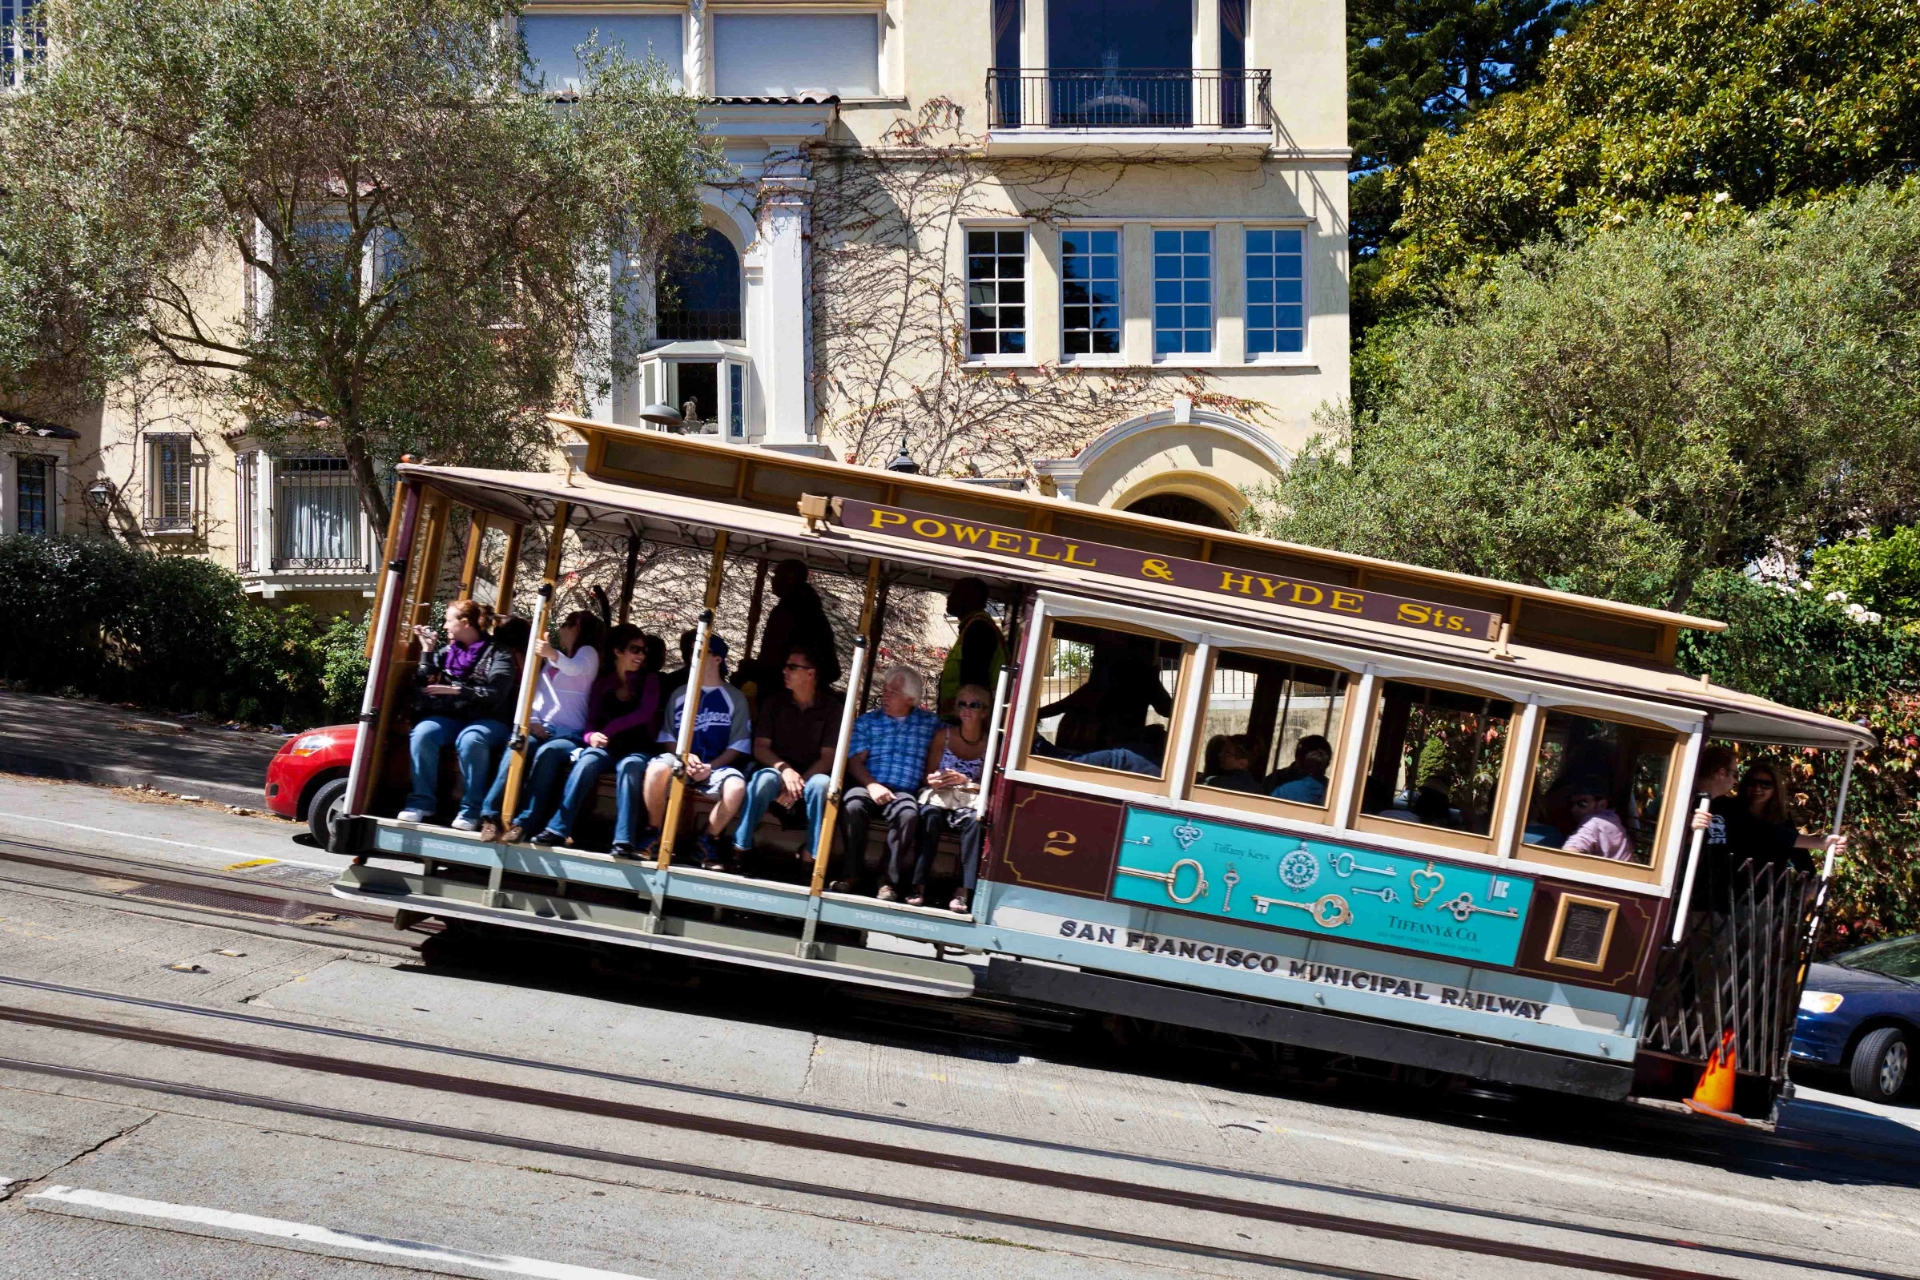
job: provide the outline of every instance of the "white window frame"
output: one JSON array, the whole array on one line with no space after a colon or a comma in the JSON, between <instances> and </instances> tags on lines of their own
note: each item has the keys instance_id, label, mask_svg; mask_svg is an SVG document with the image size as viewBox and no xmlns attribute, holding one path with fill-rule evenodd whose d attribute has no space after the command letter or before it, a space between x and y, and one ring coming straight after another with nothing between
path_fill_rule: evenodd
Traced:
<instances>
[{"instance_id":1,"label":"white window frame","mask_svg":"<svg viewBox=\"0 0 1920 1280\"><path fill-rule=\"evenodd\" d=\"M961 255L962 307L967 348L964 364L974 366L1002 366L1029 367L1034 365L1033 258L1034 244L1031 225L1027 220L1012 221L980 221L964 223L961 227ZM970 272L970 238L976 232L1006 233L1010 231L1018 232L1022 238L1022 284L1024 321L1020 329L1025 350L1017 353L998 352L977 354L972 351L971 292L973 282ZM997 326L991 331L997 334L1011 333L1017 330ZM1009 304L995 302L996 309ZM1001 277L995 276L995 284L1003 282ZM995 257L1000 256L996 243Z\"/></svg>"},{"instance_id":2,"label":"white window frame","mask_svg":"<svg viewBox=\"0 0 1920 1280\"><path fill-rule=\"evenodd\" d=\"M1243 227L1241 243L1241 319L1246 363L1255 365L1310 366L1316 363L1313 357L1313 322L1311 267L1311 251L1313 247L1314 225L1308 220L1250 222ZM1256 231L1277 231L1297 229L1302 235L1301 267L1302 347L1299 352L1281 352L1253 353L1251 349L1251 326L1247 318L1252 302L1250 296L1251 277L1247 274L1246 261L1251 253L1245 237Z\"/></svg>"},{"instance_id":3,"label":"white window frame","mask_svg":"<svg viewBox=\"0 0 1920 1280\"><path fill-rule=\"evenodd\" d=\"M1124 223L1076 223L1061 230L1058 278L1060 315L1060 359L1063 364L1095 366L1120 366L1126 364L1126 341L1128 292L1126 287L1127 265L1127 229ZM1080 231L1094 232L1111 231L1116 235L1116 303L1118 318L1116 331L1118 350L1112 353L1068 353L1065 348L1068 330L1065 319L1067 303L1065 296L1067 281L1065 235Z\"/></svg>"},{"instance_id":4,"label":"white window frame","mask_svg":"<svg viewBox=\"0 0 1920 1280\"><path fill-rule=\"evenodd\" d=\"M1152 294L1147 302L1152 364L1168 366L1208 367L1217 365L1220 340L1220 279L1219 226L1214 223L1149 224L1148 258L1151 271ZM1159 233L1168 232L1183 235L1195 231L1203 231L1208 235L1209 345L1204 352L1161 353L1158 349L1158 286L1160 281L1154 261L1158 256L1156 240ZM1183 243L1181 255L1187 255ZM1183 315L1182 332L1186 331Z\"/></svg>"}]
</instances>

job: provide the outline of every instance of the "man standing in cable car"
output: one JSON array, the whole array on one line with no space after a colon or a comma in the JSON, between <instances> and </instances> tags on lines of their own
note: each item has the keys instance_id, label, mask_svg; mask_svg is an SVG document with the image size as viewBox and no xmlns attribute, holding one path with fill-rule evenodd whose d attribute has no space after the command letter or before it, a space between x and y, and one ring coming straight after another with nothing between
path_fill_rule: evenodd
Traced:
<instances>
[{"instance_id":1,"label":"man standing in cable car","mask_svg":"<svg viewBox=\"0 0 1920 1280\"><path fill-rule=\"evenodd\" d=\"M1006 664L1007 654L1003 635L987 608L989 592L986 582L974 577L967 577L956 582L951 589L945 606L947 615L956 618L956 640L948 652L940 678L938 709L941 718L954 720L954 701L960 688L971 683L994 689L998 670Z\"/></svg>"}]
</instances>

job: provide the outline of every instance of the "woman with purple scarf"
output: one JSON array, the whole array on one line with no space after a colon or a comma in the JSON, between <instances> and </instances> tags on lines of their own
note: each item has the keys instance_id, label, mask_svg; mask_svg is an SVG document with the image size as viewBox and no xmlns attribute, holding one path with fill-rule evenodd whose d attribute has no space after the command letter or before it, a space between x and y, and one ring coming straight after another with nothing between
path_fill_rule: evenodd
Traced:
<instances>
[{"instance_id":1,"label":"woman with purple scarf","mask_svg":"<svg viewBox=\"0 0 1920 1280\"><path fill-rule=\"evenodd\" d=\"M491 641L483 629L487 608L469 598L450 603L444 618L448 643L443 647L431 627L414 628L422 649L415 675L415 719L410 738L411 782L408 798L398 817L402 822L430 822L436 810L440 750L450 741L454 744L464 788L459 812L451 824L457 830L478 830L495 754L508 741L516 679L514 655Z\"/></svg>"}]
</instances>

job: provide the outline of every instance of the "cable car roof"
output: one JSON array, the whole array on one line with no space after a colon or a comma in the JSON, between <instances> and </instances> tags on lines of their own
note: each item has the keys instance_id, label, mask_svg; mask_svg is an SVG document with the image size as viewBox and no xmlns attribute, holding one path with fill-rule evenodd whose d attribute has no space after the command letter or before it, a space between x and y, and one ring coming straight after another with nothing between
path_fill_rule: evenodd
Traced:
<instances>
[{"instance_id":1,"label":"cable car roof","mask_svg":"<svg viewBox=\"0 0 1920 1280\"><path fill-rule=\"evenodd\" d=\"M1175 584L1147 584L978 548L921 543L799 515L800 490L786 498L785 510L740 501L737 493L716 497L669 491L664 485L624 483L581 474L470 469L407 463L399 468L403 478L425 482L460 503L523 524L550 524L559 502L572 504L568 527L609 536L638 535L664 545L711 549L718 531L728 532L728 554L799 559L822 571L862 577L873 560L883 561L890 582L938 591L967 576L1135 608L1146 606L1184 622L1212 621L1274 633L1293 634L1448 665L1469 679L1475 670L1500 680L1546 681L1710 712L1716 736L1819 747L1871 744L1873 737L1863 728L1685 677L1669 668L1513 640L1504 650L1482 638L1430 633L1356 617L1336 618L1261 600L1222 595ZM917 510L935 511L928 495L960 490L945 506L979 507L1012 495L980 495L973 486L877 473L867 469L809 463L807 481L852 471L863 488ZM702 444L694 459L716 455L741 471L742 449ZM1155 532L1168 525L1191 537L1186 527L1148 517L1125 516ZM944 486L940 491L887 489L899 480ZM743 488L752 477L742 473L735 482Z\"/></svg>"}]
</instances>

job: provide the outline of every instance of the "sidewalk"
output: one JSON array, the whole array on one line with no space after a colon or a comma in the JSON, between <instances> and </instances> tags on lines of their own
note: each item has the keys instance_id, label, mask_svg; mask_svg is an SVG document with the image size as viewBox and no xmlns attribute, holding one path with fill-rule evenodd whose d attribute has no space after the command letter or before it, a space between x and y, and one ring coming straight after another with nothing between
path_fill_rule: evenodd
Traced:
<instances>
[{"instance_id":1,"label":"sidewalk","mask_svg":"<svg viewBox=\"0 0 1920 1280\"><path fill-rule=\"evenodd\" d=\"M0 771L120 786L147 785L161 790L252 809L263 809L266 765L286 739L274 734L227 729L201 722L107 704L0 690Z\"/></svg>"}]
</instances>

